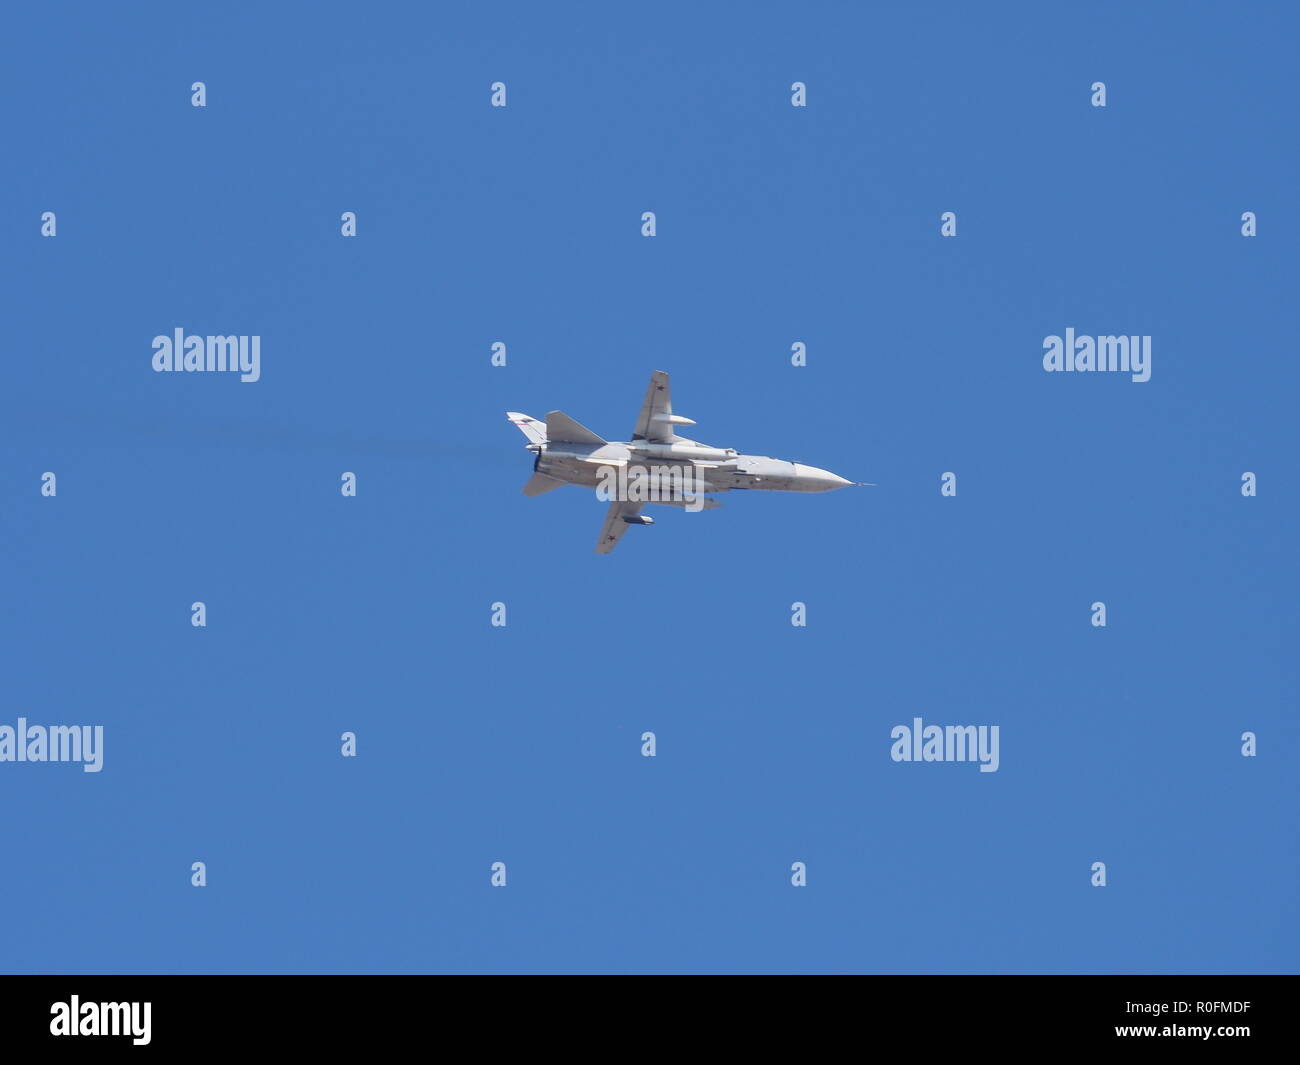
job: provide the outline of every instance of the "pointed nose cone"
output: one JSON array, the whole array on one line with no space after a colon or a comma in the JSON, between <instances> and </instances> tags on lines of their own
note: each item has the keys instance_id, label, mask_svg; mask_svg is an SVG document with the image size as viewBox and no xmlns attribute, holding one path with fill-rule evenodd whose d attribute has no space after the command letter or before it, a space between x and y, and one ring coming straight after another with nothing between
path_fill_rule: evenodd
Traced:
<instances>
[{"instance_id":1,"label":"pointed nose cone","mask_svg":"<svg viewBox=\"0 0 1300 1065\"><path fill-rule=\"evenodd\" d=\"M843 487L853 483L826 470L799 464L795 464L801 489L808 491L827 491Z\"/></svg>"}]
</instances>

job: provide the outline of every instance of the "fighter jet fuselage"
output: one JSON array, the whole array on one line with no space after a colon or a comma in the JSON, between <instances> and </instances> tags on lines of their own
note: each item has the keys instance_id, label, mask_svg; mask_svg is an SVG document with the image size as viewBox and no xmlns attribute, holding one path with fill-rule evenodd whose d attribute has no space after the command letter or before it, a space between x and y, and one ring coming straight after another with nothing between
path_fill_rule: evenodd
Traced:
<instances>
[{"instance_id":1,"label":"fighter jet fuselage","mask_svg":"<svg viewBox=\"0 0 1300 1065\"><path fill-rule=\"evenodd\" d=\"M813 492L835 489L852 483L825 470L793 462L762 456L739 454L735 449L720 449L693 442L681 442L667 445L611 441L599 447L588 448L563 442L529 445L539 452L534 470L571 483L598 488L602 480L599 472L602 465L613 463L642 466L645 470L647 490L672 489L679 479L675 466L684 465L691 467L691 476L680 479L690 484L695 492L716 493L740 489Z\"/></svg>"},{"instance_id":2,"label":"fighter jet fuselage","mask_svg":"<svg viewBox=\"0 0 1300 1065\"><path fill-rule=\"evenodd\" d=\"M765 456L740 454L735 449L714 447L676 435L675 427L695 424L692 420L672 413L668 374L657 370L652 376L632 439L623 443L605 440L558 410L549 413L544 422L513 411L506 416L529 439L528 449L535 453L534 473L522 492L533 497L570 483L595 489L610 505L596 550L601 555L612 551L628 526L654 524L640 512L646 504L672 505L695 511L720 506L704 494L741 490L824 492L854 483L823 469Z\"/></svg>"}]
</instances>

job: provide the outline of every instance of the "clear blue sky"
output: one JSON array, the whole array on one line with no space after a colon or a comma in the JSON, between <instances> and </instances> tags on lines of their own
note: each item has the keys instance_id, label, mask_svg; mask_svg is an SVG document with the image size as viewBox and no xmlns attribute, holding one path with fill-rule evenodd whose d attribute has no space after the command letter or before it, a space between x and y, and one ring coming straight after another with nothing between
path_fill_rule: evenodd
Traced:
<instances>
[{"instance_id":1,"label":"clear blue sky","mask_svg":"<svg viewBox=\"0 0 1300 1065\"><path fill-rule=\"evenodd\" d=\"M1297 363L1295 353L1297 17L1288 5L620 5L34 4L3 16L5 383L0 395L4 722L103 724L105 768L0 763L0 970L91 972L507 971L1270 972L1297 970ZM503 412L563 410L606 437L627 436L651 370L672 373L676 405L706 442L805 462L880 486L813 497L733 493L708 514L659 513L607 558L592 554L604 507L575 488L524 499L531 459ZM174 330L262 337L261 381L151 372L152 337ZM889 729L913 720L1001 727L1001 769L892 763ZM1152 335L1153 378L1044 373L1042 340L1065 331ZM339 756L342 731L358 733L359 757ZM339 236L341 212L357 212L359 236ZM358 473L357 498L339 496L341 472ZM791 82L808 84L808 108L790 107ZM488 106L495 80L508 84L508 108ZM639 756L642 731L658 734L658 757ZM58 473L58 497L39 496L42 472ZM958 473L958 497L939 496L942 472ZM793 861L808 863L808 887L789 886ZM488 625L492 602L508 604L507 628ZM194 860L208 863L208 887L189 886ZM1258 497L1240 496L1242 471L1259 475ZM192 601L207 603L208 628L190 626ZM1108 627L1090 626L1092 601L1107 602ZM41 212L56 212L58 237L40 237ZM492 342L507 343L508 367L489 366ZM959 235L940 238L939 214L952 210ZM1245 730L1259 735L1259 757L1240 756ZM793 342L808 344L808 367L789 366ZM807 603L808 628L790 626L793 601ZM508 887L488 886L496 860L507 862Z\"/></svg>"}]
</instances>

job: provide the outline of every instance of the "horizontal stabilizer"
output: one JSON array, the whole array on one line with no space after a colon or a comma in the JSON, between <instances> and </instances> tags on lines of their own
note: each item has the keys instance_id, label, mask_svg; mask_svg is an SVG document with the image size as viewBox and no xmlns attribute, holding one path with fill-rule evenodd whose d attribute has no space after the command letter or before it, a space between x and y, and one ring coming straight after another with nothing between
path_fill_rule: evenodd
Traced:
<instances>
[{"instance_id":1,"label":"horizontal stabilizer","mask_svg":"<svg viewBox=\"0 0 1300 1065\"><path fill-rule=\"evenodd\" d=\"M569 443L598 446L604 445L608 442L560 411L550 411L546 418L546 433L550 443Z\"/></svg>"},{"instance_id":2,"label":"horizontal stabilizer","mask_svg":"<svg viewBox=\"0 0 1300 1065\"><path fill-rule=\"evenodd\" d=\"M530 497L538 496L562 486L568 482L536 471L522 489L524 495Z\"/></svg>"}]
</instances>

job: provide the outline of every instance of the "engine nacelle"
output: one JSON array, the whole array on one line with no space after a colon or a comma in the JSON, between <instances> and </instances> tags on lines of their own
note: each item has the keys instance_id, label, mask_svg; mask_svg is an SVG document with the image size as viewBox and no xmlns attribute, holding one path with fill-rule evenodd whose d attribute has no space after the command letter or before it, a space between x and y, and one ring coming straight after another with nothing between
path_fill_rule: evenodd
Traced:
<instances>
[{"instance_id":1,"label":"engine nacelle","mask_svg":"<svg viewBox=\"0 0 1300 1065\"><path fill-rule=\"evenodd\" d=\"M645 515L625 515L621 518L626 524L633 525L653 525L655 520Z\"/></svg>"}]
</instances>

